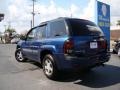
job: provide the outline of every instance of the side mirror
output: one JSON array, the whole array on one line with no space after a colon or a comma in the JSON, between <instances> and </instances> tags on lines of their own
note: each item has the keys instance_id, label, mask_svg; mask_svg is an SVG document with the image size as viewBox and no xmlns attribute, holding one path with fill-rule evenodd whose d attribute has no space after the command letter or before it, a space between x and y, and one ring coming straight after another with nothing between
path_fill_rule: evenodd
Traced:
<instances>
[{"instance_id":1,"label":"side mirror","mask_svg":"<svg viewBox=\"0 0 120 90\"><path fill-rule=\"evenodd\" d=\"M22 40L26 40L26 36L21 36L20 39Z\"/></svg>"}]
</instances>

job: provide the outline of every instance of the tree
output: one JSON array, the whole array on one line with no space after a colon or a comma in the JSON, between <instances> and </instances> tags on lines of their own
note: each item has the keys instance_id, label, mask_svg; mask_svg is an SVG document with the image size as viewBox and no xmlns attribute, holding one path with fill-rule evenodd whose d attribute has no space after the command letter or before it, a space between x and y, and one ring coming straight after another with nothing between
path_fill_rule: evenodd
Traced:
<instances>
[{"instance_id":1,"label":"tree","mask_svg":"<svg viewBox=\"0 0 120 90\"><path fill-rule=\"evenodd\" d=\"M0 31L0 44L2 41L2 33Z\"/></svg>"},{"instance_id":2,"label":"tree","mask_svg":"<svg viewBox=\"0 0 120 90\"><path fill-rule=\"evenodd\" d=\"M118 26L120 26L120 20L118 20L117 23Z\"/></svg>"},{"instance_id":3,"label":"tree","mask_svg":"<svg viewBox=\"0 0 120 90\"><path fill-rule=\"evenodd\" d=\"M3 33L1 31L0 34L0 43L4 43L3 37L4 37Z\"/></svg>"},{"instance_id":4,"label":"tree","mask_svg":"<svg viewBox=\"0 0 120 90\"><path fill-rule=\"evenodd\" d=\"M9 27L5 30L4 35L5 33L5 41L6 43L10 43L11 39L13 38L13 34L16 33L16 30L12 28L9 28Z\"/></svg>"},{"instance_id":5,"label":"tree","mask_svg":"<svg viewBox=\"0 0 120 90\"><path fill-rule=\"evenodd\" d=\"M2 32L0 32L0 38L2 36Z\"/></svg>"}]
</instances>

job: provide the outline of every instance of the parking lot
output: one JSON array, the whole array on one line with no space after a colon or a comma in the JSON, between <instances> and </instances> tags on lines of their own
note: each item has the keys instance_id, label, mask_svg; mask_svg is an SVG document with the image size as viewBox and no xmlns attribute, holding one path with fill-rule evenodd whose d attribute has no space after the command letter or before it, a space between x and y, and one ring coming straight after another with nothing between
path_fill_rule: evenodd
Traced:
<instances>
[{"instance_id":1,"label":"parking lot","mask_svg":"<svg viewBox=\"0 0 120 90\"><path fill-rule=\"evenodd\" d=\"M46 78L42 70L42 69L38 63L33 62L19 63L15 60L14 55L16 45L4 44L0 44L0 90L49 90L47 89L52 90L120 90L120 58L116 55L115 54L113 55L112 53L110 61L107 63L106 63L105 67L97 67L92 70L90 72L78 73L80 74L76 73L72 74L73 73L66 74L62 74L62 78L57 81L53 81Z\"/></svg>"}]
</instances>

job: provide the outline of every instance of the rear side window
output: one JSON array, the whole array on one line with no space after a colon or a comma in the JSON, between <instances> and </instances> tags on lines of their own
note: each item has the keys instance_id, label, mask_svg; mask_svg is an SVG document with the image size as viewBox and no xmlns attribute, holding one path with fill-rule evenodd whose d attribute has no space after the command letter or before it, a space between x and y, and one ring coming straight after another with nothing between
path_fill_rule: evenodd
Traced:
<instances>
[{"instance_id":1,"label":"rear side window","mask_svg":"<svg viewBox=\"0 0 120 90\"><path fill-rule=\"evenodd\" d=\"M51 37L64 36L67 34L65 24L63 20L59 20L61 21L55 21L50 23L50 31L49 36Z\"/></svg>"},{"instance_id":2,"label":"rear side window","mask_svg":"<svg viewBox=\"0 0 120 90\"><path fill-rule=\"evenodd\" d=\"M36 29L36 36L35 34L36 39L41 39L46 38L46 25L38 27Z\"/></svg>"},{"instance_id":3,"label":"rear side window","mask_svg":"<svg viewBox=\"0 0 120 90\"><path fill-rule=\"evenodd\" d=\"M96 35L103 36L103 33L99 27L97 26L92 22L86 20L78 19L72 19L68 20L68 22L69 24L73 35L76 36L89 35Z\"/></svg>"}]
</instances>

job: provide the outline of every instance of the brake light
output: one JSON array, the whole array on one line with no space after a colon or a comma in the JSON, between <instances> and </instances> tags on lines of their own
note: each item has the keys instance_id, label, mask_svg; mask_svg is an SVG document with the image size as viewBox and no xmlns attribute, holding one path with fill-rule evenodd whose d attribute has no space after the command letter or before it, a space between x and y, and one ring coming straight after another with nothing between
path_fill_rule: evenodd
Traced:
<instances>
[{"instance_id":1,"label":"brake light","mask_svg":"<svg viewBox=\"0 0 120 90\"><path fill-rule=\"evenodd\" d=\"M67 54L73 53L72 52L74 44L72 40L69 39L65 41L63 49L64 49L64 53Z\"/></svg>"},{"instance_id":2,"label":"brake light","mask_svg":"<svg viewBox=\"0 0 120 90\"><path fill-rule=\"evenodd\" d=\"M107 41L101 41L100 43L100 47L106 49L107 47Z\"/></svg>"}]
</instances>

